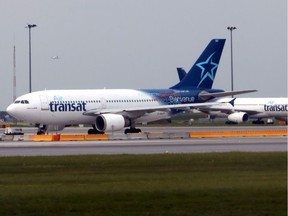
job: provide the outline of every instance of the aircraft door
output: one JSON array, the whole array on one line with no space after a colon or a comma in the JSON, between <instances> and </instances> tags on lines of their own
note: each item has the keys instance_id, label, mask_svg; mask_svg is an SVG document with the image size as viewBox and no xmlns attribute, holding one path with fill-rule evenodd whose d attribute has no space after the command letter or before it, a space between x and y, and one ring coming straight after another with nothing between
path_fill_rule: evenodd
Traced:
<instances>
[{"instance_id":1,"label":"aircraft door","mask_svg":"<svg viewBox=\"0 0 288 216\"><path fill-rule=\"evenodd\" d=\"M40 95L39 98L40 98L41 106L41 110L44 111L48 111L49 109L49 104L48 99L46 95Z\"/></svg>"},{"instance_id":2,"label":"aircraft door","mask_svg":"<svg viewBox=\"0 0 288 216\"><path fill-rule=\"evenodd\" d=\"M100 101L101 105L101 109L106 109L107 105L106 103L106 99L105 98L101 98Z\"/></svg>"}]
</instances>

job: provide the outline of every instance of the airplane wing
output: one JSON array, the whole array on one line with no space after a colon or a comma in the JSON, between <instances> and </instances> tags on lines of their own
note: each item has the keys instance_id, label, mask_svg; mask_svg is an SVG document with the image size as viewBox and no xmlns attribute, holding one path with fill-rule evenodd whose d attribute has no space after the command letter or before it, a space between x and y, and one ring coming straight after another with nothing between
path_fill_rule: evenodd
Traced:
<instances>
[{"instance_id":1,"label":"airplane wing","mask_svg":"<svg viewBox=\"0 0 288 216\"><path fill-rule=\"evenodd\" d=\"M239 90L241 91L235 91L223 92L211 93L205 92L205 91L200 93L199 96L202 100L208 99L212 97L225 97L235 95L249 93L253 92L257 92L257 90Z\"/></svg>"},{"instance_id":2,"label":"airplane wing","mask_svg":"<svg viewBox=\"0 0 288 216\"><path fill-rule=\"evenodd\" d=\"M163 105L147 107L133 107L125 109L92 109L84 112L83 115L92 116L96 116L102 114L113 113L118 114L123 113L121 114L127 113L125 114L134 113L149 113L151 112L165 110L170 109L189 110L191 109L205 107L219 104L219 102L210 102L208 103L195 103L183 104Z\"/></svg>"}]
</instances>

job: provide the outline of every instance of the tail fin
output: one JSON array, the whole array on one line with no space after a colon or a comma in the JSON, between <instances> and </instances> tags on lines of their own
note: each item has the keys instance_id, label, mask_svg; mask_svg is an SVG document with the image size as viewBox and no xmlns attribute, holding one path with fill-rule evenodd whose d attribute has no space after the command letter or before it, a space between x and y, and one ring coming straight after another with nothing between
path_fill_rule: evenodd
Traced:
<instances>
[{"instance_id":1,"label":"tail fin","mask_svg":"<svg viewBox=\"0 0 288 216\"><path fill-rule=\"evenodd\" d=\"M178 67L177 70L178 76L180 81L187 75L186 71L182 68Z\"/></svg>"},{"instance_id":2,"label":"tail fin","mask_svg":"<svg viewBox=\"0 0 288 216\"><path fill-rule=\"evenodd\" d=\"M225 39L212 39L206 48L202 53L198 59L187 74L178 84L174 85L171 89L187 89L192 88L211 89L216 73L222 52L225 43Z\"/></svg>"}]
</instances>

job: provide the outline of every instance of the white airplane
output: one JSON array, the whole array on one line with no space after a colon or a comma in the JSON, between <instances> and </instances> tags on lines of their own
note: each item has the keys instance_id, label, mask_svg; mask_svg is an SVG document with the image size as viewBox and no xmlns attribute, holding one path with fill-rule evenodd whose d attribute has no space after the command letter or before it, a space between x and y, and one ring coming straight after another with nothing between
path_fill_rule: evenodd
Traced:
<instances>
[{"instance_id":1,"label":"white airplane","mask_svg":"<svg viewBox=\"0 0 288 216\"><path fill-rule=\"evenodd\" d=\"M230 122L235 123L239 123L248 121L250 119L257 119L252 122L255 124L264 124L263 119L273 118L287 122L288 116L288 98L277 98L221 98L209 100L215 102L219 104L198 108L198 110L209 115L211 119L218 117L226 117ZM177 68L178 76L181 81L187 74L183 68Z\"/></svg>"},{"instance_id":2,"label":"white airplane","mask_svg":"<svg viewBox=\"0 0 288 216\"><path fill-rule=\"evenodd\" d=\"M104 133L111 131L121 130L127 127L131 127L125 130L125 133L136 133L142 130L135 128L136 123L147 122L168 118L173 114L185 109L196 108L216 104L215 102L209 103L208 100L217 97L246 93L256 91L254 90L248 90L229 92L217 89L211 89L215 76L226 39L213 39L206 48L192 67L185 78L175 85L168 89L144 89L140 90L122 89L74 90L47 90L29 93L17 98L14 103L8 106L7 111L8 113L19 120L32 123L39 127L37 134L42 134L51 131L60 131L66 126L78 124L91 124L92 128L88 130L88 134Z\"/></svg>"},{"instance_id":3,"label":"white airplane","mask_svg":"<svg viewBox=\"0 0 288 216\"><path fill-rule=\"evenodd\" d=\"M237 123L246 122L250 119L257 119L252 122L258 124L264 124L264 121L261 119L276 118L274 119L285 121L287 125L288 113L288 98L223 98L219 99L211 100L218 103L218 104L205 107L201 107L197 110L209 114L210 118L221 117L226 117L231 122Z\"/></svg>"},{"instance_id":4,"label":"white airplane","mask_svg":"<svg viewBox=\"0 0 288 216\"><path fill-rule=\"evenodd\" d=\"M56 56L52 56L51 59L54 60L59 60L60 58L57 54Z\"/></svg>"}]
</instances>

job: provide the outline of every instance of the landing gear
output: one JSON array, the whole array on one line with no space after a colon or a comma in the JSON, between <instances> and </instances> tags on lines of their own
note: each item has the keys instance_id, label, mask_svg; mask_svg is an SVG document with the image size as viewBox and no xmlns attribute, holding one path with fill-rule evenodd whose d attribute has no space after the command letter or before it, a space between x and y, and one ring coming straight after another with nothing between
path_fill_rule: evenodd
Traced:
<instances>
[{"instance_id":1,"label":"landing gear","mask_svg":"<svg viewBox=\"0 0 288 216\"><path fill-rule=\"evenodd\" d=\"M265 122L262 120L258 119L254 121L252 121L252 124L259 124L263 125Z\"/></svg>"},{"instance_id":2,"label":"landing gear","mask_svg":"<svg viewBox=\"0 0 288 216\"><path fill-rule=\"evenodd\" d=\"M137 128L128 128L130 129L125 129L125 133L124 131L125 134L132 133L141 133L141 129Z\"/></svg>"},{"instance_id":3,"label":"landing gear","mask_svg":"<svg viewBox=\"0 0 288 216\"><path fill-rule=\"evenodd\" d=\"M41 125L36 126L38 127L37 135L41 135L45 134L47 130L47 126L45 125L41 126Z\"/></svg>"},{"instance_id":4,"label":"landing gear","mask_svg":"<svg viewBox=\"0 0 288 216\"><path fill-rule=\"evenodd\" d=\"M135 121L132 119L130 119L130 128L129 129L125 129L124 133L126 134L131 133L141 133L141 129L135 127Z\"/></svg>"}]
</instances>

